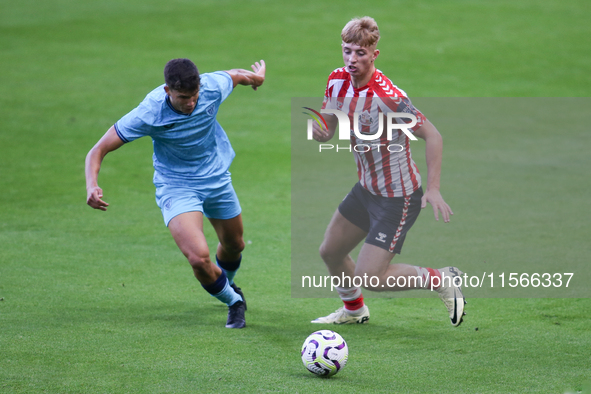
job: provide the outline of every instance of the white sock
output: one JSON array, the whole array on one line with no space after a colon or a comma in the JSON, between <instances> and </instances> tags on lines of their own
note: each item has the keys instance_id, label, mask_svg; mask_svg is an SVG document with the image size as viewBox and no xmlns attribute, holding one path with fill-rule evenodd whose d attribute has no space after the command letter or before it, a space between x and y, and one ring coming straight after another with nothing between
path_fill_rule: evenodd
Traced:
<instances>
[{"instance_id":1,"label":"white sock","mask_svg":"<svg viewBox=\"0 0 591 394\"><path fill-rule=\"evenodd\" d=\"M335 288L341 299L341 300L346 301L353 301L357 299L362 295L361 288L358 287L348 288L335 287Z\"/></svg>"}]
</instances>

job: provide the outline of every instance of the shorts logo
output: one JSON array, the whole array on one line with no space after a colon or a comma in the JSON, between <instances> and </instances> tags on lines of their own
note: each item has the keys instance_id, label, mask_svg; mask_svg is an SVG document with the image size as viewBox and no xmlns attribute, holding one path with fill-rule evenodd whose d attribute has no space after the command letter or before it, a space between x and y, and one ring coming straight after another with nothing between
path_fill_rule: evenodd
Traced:
<instances>
[{"instance_id":1,"label":"shorts logo","mask_svg":"<svg viewBox=\"0 0 591 394\"><path fill-rule=\"evenodd\" d=\"M376 240L384 243L386 242L385 239L387 236L387 235L381 232L379 234L378 232L378 237L375 238Z\"/></svg>"},{"instance_id":2,"label":"shorts logo","mask_svg":"<svg viewBox=\"0 0 591 394\"><path fill-rule=\"evenodd\" d=\"M209 106L206 110L207 115L212 116L213 116L213 115L215 111L215 104L213 104Z\"/></svg>"},{"instance_id":3,"label":"shorts logo","mask_svg":"<svg viewBox=\"0 0 591 394\"><path fill-rule=\"evenodd\" d=\"M170 209L172 205L172 198L170 198L164 202L164 206L163 204L165 210L170 210Z\"/></svg>"}]
</instances>

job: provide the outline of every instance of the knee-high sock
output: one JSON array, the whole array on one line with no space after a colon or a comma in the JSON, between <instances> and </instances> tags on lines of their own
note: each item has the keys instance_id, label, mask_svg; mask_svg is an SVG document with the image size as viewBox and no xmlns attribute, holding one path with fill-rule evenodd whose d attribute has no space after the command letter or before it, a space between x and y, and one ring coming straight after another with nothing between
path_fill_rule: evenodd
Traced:
<instances>
[{"instance_id":1,"label":"knee-high sock","mask_svg":"<svg viewBox=\"0 0 591 394\"><path fill-rule=\"evenodd\" d=\"M224 271L223 270L221 274L218 278L214 283L207 285L202 285L203 288L213 296L222 302L229 306L230 306L239 301L243 301L241 296L235 292L233 288L231 287Z\"/></svg>"},{"instance_id":2,"label":"knee-high sock","mask_svg":"<svg viewBox=\"0 0 591 394\"><path fill-rule=\"evenodd\" d=\"M237 261L233 262L220 261L216 255L216 262L219 267L224 271L228 279L230 285L234 284L233 283L233 280L240 266L242 257L241 255Z\"/></svg>"}]
</instances>

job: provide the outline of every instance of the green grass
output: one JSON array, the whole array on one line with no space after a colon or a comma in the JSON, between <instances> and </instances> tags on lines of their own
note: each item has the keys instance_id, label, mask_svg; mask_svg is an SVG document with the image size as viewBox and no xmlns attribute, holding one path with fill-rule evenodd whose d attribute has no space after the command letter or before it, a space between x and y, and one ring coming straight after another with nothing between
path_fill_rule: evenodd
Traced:
<instances>
[{"instance_id":1,"label":"green grass","mask_svg":"<svg viewBox=\"0 0 591 394\"><path fill-rule=\"evenodd\" d=\"M471 298L466 323L453 330L438 299L368 299L373 317L369 325L338 327L351 348L347 369L327 381L305 372L298 355L305 336L318 328L307 321L338 307L336 299L291 298L291 210L290 113L291 97L320 97L329 72L340 66L339 33L346 20L359 15L374 15L381 27L379 67L413 97L588 97L591 84L590 9L586 1L510 1L345 2L219 1L71 1L0 0L0 261L0 393L152 393L219 392L550 393L590 390L590 299ZM172 57L192 57L202 72L245 67L262 58L269 64L266 84L257 92L239 87L223 105L219 117L238 154L231 169L242 206L248 245L237 281L248 297L247 329L225 330L226 308L202 290L164 225L154 201L150 140L139 140L107 156L99 180L110 206L108 212L93 211L85 205L83 162L87 152L109 126L141 101L145 94L161 82L163 65ZM495 134L482 135L482 139L461 139L445 127L447 119L433 113L447 142L444 169L445 189L456 214L452 231L422 215L407 243L404 258L472 261L491 252L510 261L512 254L544 262L588 261L589 220L585 205L591 189L586 171L590 145L585 133L557 128L557 137L545 134L539 146L537 138L516 137L508 151L489 146ZM514 192L494 169L501 160L503 173L515 171L525 184L510 205L499 201ZM565 220L554 222L559 241L546 238L549 206ZM560 155L552 156L552 145L560 141ZM546 189L548 178L561 190ZM207 236L214 247L214 232L207 228ZM559 173L571 167L568 179ZM444 248L449 241L460 249ZM499 195L486 193L495 186Z\"/></svg>"}]
</instances>

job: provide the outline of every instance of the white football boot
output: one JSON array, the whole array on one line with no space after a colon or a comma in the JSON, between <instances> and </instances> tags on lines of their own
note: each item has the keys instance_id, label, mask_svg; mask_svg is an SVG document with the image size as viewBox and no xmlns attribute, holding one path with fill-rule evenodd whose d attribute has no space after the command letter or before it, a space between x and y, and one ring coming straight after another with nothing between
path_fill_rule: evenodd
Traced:
<instances>
[{"instance_id":1,"label":"white football boot","mask_svg":"<svg viewBox=\"0 0 591 394\"><path fill-rule=\"evenodd\" d=\"M365 305L353 314L348 311L343 307L340 308L333 313L327 316L321 317L311 321L311 323L328 324L361 324L366 323L369 319L370 315L368 307Z\"/></svg>"},{"instance_id":2,"label":"white football boot","mask_svg":"<svg viewBox=\"0 0 591 394\"><path fill-rule=\"evenodd\" d=\"M454 282L454 278L463 275L462 271L455 267L447 267L439 269L442 275L442 284L437 291L439 296L446 306L450 316L451 324L455 327L459 326L462 322L465 314L464 309L466 302L460 286L454 286L454 283L460 283L458 282ZM451 276L451 286L449 279Z\"/></svg>"}]
</instances>

